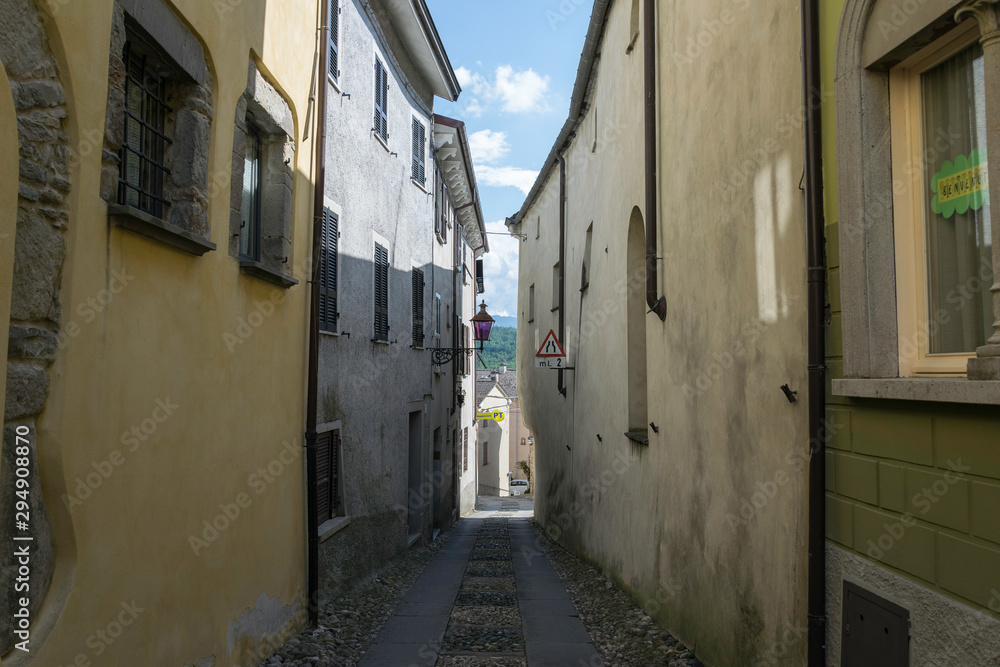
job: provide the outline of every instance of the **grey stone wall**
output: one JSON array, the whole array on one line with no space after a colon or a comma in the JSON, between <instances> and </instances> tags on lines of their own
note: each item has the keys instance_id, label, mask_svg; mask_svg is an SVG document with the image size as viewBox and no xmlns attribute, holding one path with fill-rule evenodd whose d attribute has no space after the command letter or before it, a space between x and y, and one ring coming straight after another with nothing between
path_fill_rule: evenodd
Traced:
<instances>
[{"instance_id":1,"label":"grey stone wall","mask_svg":"<svg viewBox=\"0 0 1000 667\"><path fill-rule=\"evenodd\" d=\"M239 257L242 219L242 197L249 112L261 136L262 193L260 262L273 271L288 272L288 261L291 245L292 188L295 145L293 120L289 106L273 86L262 77L255 64L250 62L247 89L237 103L232 157L229 253L231 257Z\"/></svg>"},{"instance_id":2,"label":"grey stone wall","mask_svg":"<svg viewBox=\"0 0 1000 667\"><path fill-rule=\"evenodd\" d=\"M59 293L65 249L64 232L70 220L65 198L70 189L69 175L71 151L64 124L67 114L65 93L61 84L41 17L31 0L0 0L0 59L7 73L16 110L19 147L19 192L9 334L2 460L0 470L0 544L12 545L14 522L14 461L15 427L24 425L30 429L30 509L33 559L29 583L32 615L38 610L51 580L54 564L54 546L40 483L36 423L46 404L49 386L48 368L57 354L61 308ZM12 617L15 607L15 590L6 584L0 591L0 656L8 652L14 644ZM8 558L0 566L0 581L14 582L17 568Z\"/></svg>"}]
</instances>

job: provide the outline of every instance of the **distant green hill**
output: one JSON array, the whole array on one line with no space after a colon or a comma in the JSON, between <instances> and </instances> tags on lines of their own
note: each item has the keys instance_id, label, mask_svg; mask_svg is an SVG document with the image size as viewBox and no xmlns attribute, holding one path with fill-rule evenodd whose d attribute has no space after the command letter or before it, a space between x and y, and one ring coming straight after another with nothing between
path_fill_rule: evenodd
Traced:
<instances>
[{"instance_id":1,"label":"distant green hill","mask_svg":"<svg viewBox=\"0 0 1000 667\"><path fill-rule=\"evenodd\" d=\"M494 369L503 363L510 369L516 369L516 329L512 327L493 326L489 342L484 344L484 351L477 353L489 369ZM477 362L477 369L483 365Z\"/></svg>"}]
</instances>

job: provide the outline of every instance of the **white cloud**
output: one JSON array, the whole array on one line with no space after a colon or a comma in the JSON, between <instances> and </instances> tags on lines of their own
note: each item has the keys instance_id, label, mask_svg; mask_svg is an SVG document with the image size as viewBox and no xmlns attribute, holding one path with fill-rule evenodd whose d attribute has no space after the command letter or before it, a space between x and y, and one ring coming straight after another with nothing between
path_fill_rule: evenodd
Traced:
<instances>
[{"instance_id":1,"label":"white cloud","mask_svg":"<svg viewBox=\"0 0 1000 667\"><path fill-rule=\"evenodd\" d=\"M477 98L472 98L466 107L464 112L468 116L477 118L481 117L486 109Z\"/></svg>"},{"instance_id":2,"label":"white cloud","mask_svg":"<svg viewBox=\"0 0 1000 667\"><path fill-rule=\"evenodd\" d=\"M506 139L507 135L503 132L496 132L489 130L483 130L469 135L469 141L473 159L478 163L490 164L502 158L509 152L510 147Z\"/></svg>"},{"instance_id":3,"label":"white cloud","mask_svg":"<svg viewBox=\"0 0 1000 667\"><path fill-rule=\"evenodd\" d=\"M517 238L509 236L504 221L486 223L487 231L492 233L487 237L490 250L484 257L484 278L486 293L482 296L489 306L489 312L495 316L518 316L518 299L517 294L519 259L519 242Z\"/></svg>"},{"instance_id":4,"label":"white cloud","mask_svg":"<svg viewBox=\"0 0 1000 667\"><path fill-rule=\"evenodd\" d=\"M473 72L465 67L460 67L455 71L462 89L470 90L475 96L466 108L466 112L478 117L494 102L499 102L501 111L506 113L517 114L536 112L545 112L550 110L546 97L549 91L550 77L540 75L532 69L517 71L510 64L497 67L492 81L477 72Z\"/></svg>"},{"instance_id":5,"label":"white cloud","mask_svg":"<svg viewBox=\"0 0 1000 667\"><path fill-rule=\"evenodd\" d=\"M503 102L503 110L509 113L526 113L534 111L548 111L548 106L545 99L549 86L549 76L542 77L530 69L520 72L515 72L511 66L502 66L497 69L496 76L496 89Z\"/></svg>"},{"instance_id":6,"label":"white cloud","mask_svg":"<svg viewBox=\"0 0 1000 667\"><path fill-rule=\"evenodd\" d=\"M519 188L526 196L529 192L538 176L537 171L515 167L495 167L483 165L476 165L477 182L482 185L501 187L511 186Z\"/></svg>"}]
</instances>

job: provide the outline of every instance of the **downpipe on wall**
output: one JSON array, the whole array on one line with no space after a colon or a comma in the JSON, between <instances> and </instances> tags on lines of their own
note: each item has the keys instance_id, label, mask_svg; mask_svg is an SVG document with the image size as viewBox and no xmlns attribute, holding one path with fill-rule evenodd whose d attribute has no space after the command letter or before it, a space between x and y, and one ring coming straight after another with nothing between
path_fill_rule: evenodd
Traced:
<instances>
[{"instance_id":1,"label":"downpipe on wall","mask_svg":"<svg viewBox=\"0 0 1000 667\"><path fill-rule=\"evenodd\" d=\"M325 165L327 125L326 116L327 87L325 74L329 69L329 52L327 48L330 17L327 10L331 4L326 0L318 0L320 21L319 38L319 64L317 72L316 137L316 163L315 167L316 181L314 198L310 305L306 421L305 441L307 468L307 524L306 528L308 569L307 576L308 598L308 619L311 627L317 627L319 619L319 560L318 511L317 507L318 493L316 485L317 457L319 333L320 277L321 244L325 190Z\"/></svg>"},{"instance_id":2,"label":"downpipe on wall","mask_svg":"<svg viewBox=\"0 0 1000 667\"><path fill-rule=\"evenodd\" d=\"M826 619L825 457L824 424L826 391L825 340L826 312L825 222L823 209L821 95L819 16L818 0L801 0L803 80L805 117L804 132L805 164L805 202L807 221L809 424L810 441L808 530L808 667L826 667Z\"/></svg>"},{"instance_id":3,"label":"downpipe on wall","mask_svg":"<svg viewBox=\"0 0 1000 667\"><path fill-rule=\"evenodd\" d=\"M565 246L566 224L567 188L566 163L563 155L560 151L557 157L560 169L559 190L559 271L558 279L559 307L558 325L559 329L559 340L566 346L565 329ZM567 394L563 369L558 369L558 392L566 398Z\"/></svg>"},{"instance_id":4,"label":"downpipe on wall","mask_svg":"<svg viewBox=\"0 0 1000 667\"><path fill-rule=\"evenodd\" d=\"M658 295L657 235L659 220L657 202L657 119L656 68L656 0L645 0L643 22L644 46L645 144L645 214L646 250L646 300L648 308L659 317L660 321L665 321L667 308L665 298Z\"/></svg>"}]
</instances>

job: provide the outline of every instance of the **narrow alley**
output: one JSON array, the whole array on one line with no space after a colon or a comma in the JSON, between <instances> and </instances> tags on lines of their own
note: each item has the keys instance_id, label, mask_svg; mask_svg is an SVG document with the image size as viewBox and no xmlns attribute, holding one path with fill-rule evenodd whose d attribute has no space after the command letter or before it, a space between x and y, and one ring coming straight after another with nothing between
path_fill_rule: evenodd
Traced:
<instances>
[{"instance_id":1,"label":"narrow alley","mask_svg":"<svg viewBox=\"0 0 1000 667\"><path fill-rule=\"evenodd\" d=\"M458 523L435 543L405 554L340 599L324 603L326 624L291 641L260 667L421 667L553 667L564 666L661 665L665 667L697 667L701 665L684 645L658 627L621 589L598 571L552 543L533 523L533 498L479 496L476 512ZM353 616L360 626L346 642L340 632L344 616ZM372 593L384 607L381 614L367 615L360 607L372 604ZM580 612L581 607L594 612L589 617Z\"/></svg>"},{"instance_id":2,"label":"narrow alley","mask_svg":"<svg viewBox=\"0 0 1000 667\"><path fill-rule=\"evenodd\" d=\"M1000 182L1000 84L1000 0L0 0L0 441L0 667L1000 667L1000 208L989 201Z\"/></svg>"}]
</instances>

